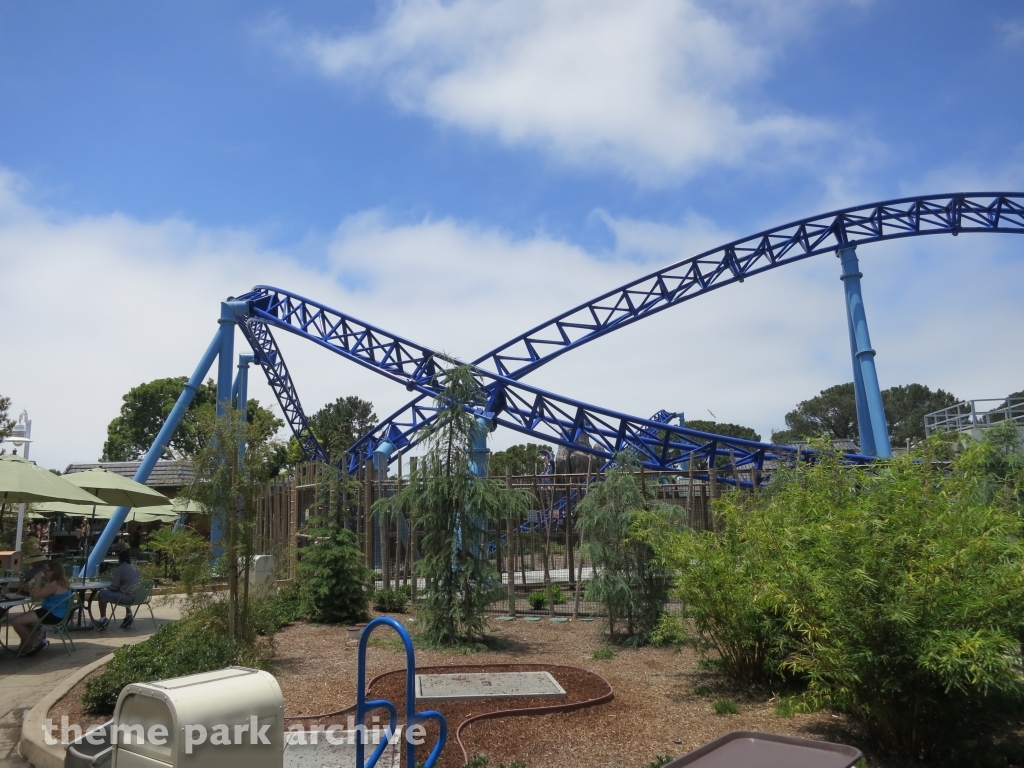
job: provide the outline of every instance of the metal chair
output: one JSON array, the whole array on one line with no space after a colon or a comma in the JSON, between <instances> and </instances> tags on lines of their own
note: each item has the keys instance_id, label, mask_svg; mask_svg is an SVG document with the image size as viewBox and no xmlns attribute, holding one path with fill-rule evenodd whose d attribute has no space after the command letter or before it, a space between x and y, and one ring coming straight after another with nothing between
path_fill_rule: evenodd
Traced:
<instances>
[{"instance_id":1,"label":"metal chair","mask_svg":"<svg viewBox=\"0 0 1024 768\"><path fill-rule=\"evenodd\" d=\"M68 627L76 611L84 609L80 597L72 591L65 604L65 612L58 624L44 625L41 621L36 623L29 635L18 650L17 656L20 657L35 647L39 635L48 626L54 629L61 640L65 651L70 655L76 649L70 634Z\"/></svg>"},{"instance_id":2,"label":"metal chair","mask_svg":"<svg viewBox=\"0 0 1024 768\"><path fill-rule=\"evenodd\" d=\"M130 628L135 628L135 619L142 606L147 607L150 612L155 630L158 626L151 605L152 593L154 586L154 580L143 580L137 585L133 594L133 600L131 604L125 607L128 611L131 618Z\"/></svg>"}]
</instances>

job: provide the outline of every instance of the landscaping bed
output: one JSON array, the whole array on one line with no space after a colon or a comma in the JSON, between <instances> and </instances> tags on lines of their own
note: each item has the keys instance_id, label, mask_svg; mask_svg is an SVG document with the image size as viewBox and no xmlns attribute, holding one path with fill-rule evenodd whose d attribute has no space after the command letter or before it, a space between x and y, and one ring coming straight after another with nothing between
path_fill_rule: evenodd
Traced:
<instances>
[{"instance_id":1,"label":"landscaping bed","mask_svg":"<svg viewBox=\"0 0 1024 768\"><path fill-rule=\"evenodd\" d=\"M416 648L416 665L448 667L454 672L468 665L507 664L575 666L606 678L615 693L612 702L573 712L478 721L467 726L462 737L470 756L487 753L492 767L518 759L530 768L582 768L597 765L612 768L639 768L660 755L679 756L731 730L754 730L853 744L868 752L856 727L844 716L825 711L785 718L777 715L771 692L737 688L722 676L702 669L692 648L616 648L612 659L593 659L593 653L603 647L601 622L504 622L489 620L489 648L470 654ZM276 674L285 697L286 718L338 711L354 703L357 647L339 627L296 623L277 634ZM510 706L528 706L528 700L501 699L501 704L476 701L441 704L437 706L449 719L449 741L441 762L442 768L458 768L463 759L453 734L459 722L472 714ZM375 631L367 656L367 678L404 667L404 655L392 632L383 628ZM401 703L405 679L394 676L371 692ZM713 710L714 701L726 698L736 703L738 715L717 715ZM898 765L872 759L871 766ZM431 738L418 757L424 760ZM413 631L416 623L400 616ZM551 705L551 700L539 700L534 705Z\"/></svg>"}]
</instances>

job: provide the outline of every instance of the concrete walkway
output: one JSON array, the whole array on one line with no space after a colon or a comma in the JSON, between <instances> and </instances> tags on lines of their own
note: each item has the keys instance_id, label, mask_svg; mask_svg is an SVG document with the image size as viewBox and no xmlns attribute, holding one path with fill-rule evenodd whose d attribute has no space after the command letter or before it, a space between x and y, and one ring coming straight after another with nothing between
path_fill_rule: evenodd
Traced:
<instances>
[{"instance_id":1,"label":"concrete walkway","mask_svg":"<svg viewBox=\"0 0 1024 768\"><path fill-rule=\"evenodd\" d=\"M29 763L20 756L18 749L24 715L62 680L75 671L126 644L138 642L154 633L153 623L144 608L137 621L138 632L118 629L123 609L117 609L118 619L104 632L86 630L71 633L77 650L68 655L59 639L50 632L50 647L31 658L16 658L13 652L0 652L0 768L28 768ZM181 616L176 605L170 603L162 605L154 605L158 626L177 619ZM6 638L6 620L0 629ZM16 645L17 637L12 629L10 636Z\"/></svg>"}]
</instances>

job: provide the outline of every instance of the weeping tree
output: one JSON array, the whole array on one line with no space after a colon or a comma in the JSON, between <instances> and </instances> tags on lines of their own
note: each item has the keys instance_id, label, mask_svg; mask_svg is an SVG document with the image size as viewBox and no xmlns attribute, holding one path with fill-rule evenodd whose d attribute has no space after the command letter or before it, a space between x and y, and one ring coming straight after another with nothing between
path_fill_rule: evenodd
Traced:
<instances>
[{"instance_id":1,"label":"weeping tree","mask_svg":"<svg viewBox=\"0 0 1024 768\"><path fill-rule=\"evenodd\" d=\"M437 401L438 415L425 440L426 450L408 484L397 496L377 502L374 509L381 512L388 508L409 515L413 523L424 531L416 573L426 581L423 637L429 643L445 646L457 645L481 637L484 630L483 613L487 606L500 596L502 588L500 576L487 557L487 529L508 516L521 515L528 509L530 496L527 492L508 489L501 482L474 475L470 442L479 426L472 408L484 406L486 400L469 367L460 365L441 374L446 394Z\"/></svg>"},{"instance_id":2,"label":"weeping tree","mask_svg":"<svg viewBox=\"0 0 1024 768\"><path fill-rule=\"evenodd\" d=\"M681 522L684 508L666 505L657 501L644 484L640 466L631 454L620 453L602 483L594 485L578 507L579 525L584 537L581 553L593 564L594 576L586 585L586 599L605 604L610 634L615 639L617 622L625 623L625 641L634 644L645 643L655 628L669 598L671 571L659 561L650 545L637 534L638 526L648 528L656 518L660 526L674 527Z\"/></svg>"}]
</instances>

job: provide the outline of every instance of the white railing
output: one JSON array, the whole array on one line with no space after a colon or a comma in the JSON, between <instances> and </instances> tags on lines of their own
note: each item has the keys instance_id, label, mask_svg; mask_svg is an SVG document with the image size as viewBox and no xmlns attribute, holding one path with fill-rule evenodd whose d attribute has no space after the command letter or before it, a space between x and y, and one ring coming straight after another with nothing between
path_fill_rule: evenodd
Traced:
<instances>
[{"instance_id":1,"label":"white railing","mask_svg":"<svg viewBox=\"0 0 1024 768\"><path fill-rule=\"evenodd\" d=\"M944 409L924 415L926 436L941 432L965 432L977 429L985 429L1007 420L1011 420L1024 426L1024 397L1009 397L964 401Z\"/></svg>"}]
</instances>

